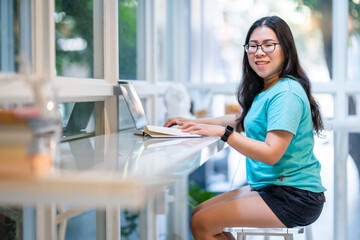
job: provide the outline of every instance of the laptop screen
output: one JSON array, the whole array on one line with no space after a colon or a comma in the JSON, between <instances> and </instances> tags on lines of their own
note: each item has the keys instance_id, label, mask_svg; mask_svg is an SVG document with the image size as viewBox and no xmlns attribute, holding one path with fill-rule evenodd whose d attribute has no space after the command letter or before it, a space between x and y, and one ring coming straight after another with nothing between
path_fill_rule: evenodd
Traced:
<instances>
[{"instance_id":1,"label":"laptop screen","mask_svg":"<svg viewBox=\"0 0 360 240\"><path fill-rule=\"evenodd\" d=\"M146 116L145 112L140 99L132 83L128 82L119 82L119 86L121 90L122 94L131 114L132 117L135 124L136 129L143 129L144 125L148 125L148 120Z\"/></svg>"}]
</instances>

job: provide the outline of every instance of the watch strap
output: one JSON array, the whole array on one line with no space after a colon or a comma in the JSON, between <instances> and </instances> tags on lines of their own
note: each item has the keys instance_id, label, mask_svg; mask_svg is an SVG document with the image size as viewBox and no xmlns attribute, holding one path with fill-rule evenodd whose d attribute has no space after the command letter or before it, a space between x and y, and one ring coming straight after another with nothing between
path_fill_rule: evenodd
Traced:
<instances>
[{"instance_id":1,"label":"watch strap","mask_svg":"<svg viewBox=\"0 0 360 240\"><path fill-rule=\"evenodd\" d=\"M231 134L233 133L234 129L234 128L228 125L225 127L225 132L223 136L221 138L222 141L227 142L228 139Z\"/></svg>"}]
</instances>

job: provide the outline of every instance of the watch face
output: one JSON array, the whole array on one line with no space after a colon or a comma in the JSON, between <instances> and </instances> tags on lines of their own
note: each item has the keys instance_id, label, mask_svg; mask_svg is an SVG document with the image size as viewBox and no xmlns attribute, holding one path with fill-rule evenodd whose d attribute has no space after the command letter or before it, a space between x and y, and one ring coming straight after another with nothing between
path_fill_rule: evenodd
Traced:
<instances>
[{"instance_id":1,"label":"watch face","mask_svg":"<svg viewBox=\"0 0 360 240\"><path fill-rule=\"evenodd\" d=\"M225 133L224 134L221 138L221 141L222 139L225 143L227 141L229 136L233 133L233 129L234 130L231 126L227 125L225 129Z\"/></svg>"},{"instance_id":2,"label":"watch face","mask_svg":"<svg viewBox=\"0 0 360 240\"><path fill-rule=\"evenodd\" d=\"M226 130L227 130L231 132L233 132L234 128L228 125L226 126Z\"/></svg>"},{"instance_id":3,"label":"watch face","mask_svg":"<svg viewBox=\"0 0 360 240\"><path fill-rule=\"evenodd\" d=\"M225 134L228 138L232 132L233 131L231 131L228 129L226 129Z\"/></svg>"}]
</instances>

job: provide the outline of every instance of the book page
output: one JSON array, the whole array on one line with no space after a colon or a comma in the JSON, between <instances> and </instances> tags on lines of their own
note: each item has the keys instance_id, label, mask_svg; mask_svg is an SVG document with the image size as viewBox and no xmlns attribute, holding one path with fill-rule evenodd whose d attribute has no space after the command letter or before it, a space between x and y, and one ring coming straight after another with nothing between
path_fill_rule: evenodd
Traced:
<instances>
[{"instance_id":1,"label":"book page","mask_svg":"<svg viewBox=\"0 0 360 240\"><path fill-rule=\"evenodd\" d=\"M146 125L143 130L151 136L156 137L154 136L165 137L201 137L201 135L193 134L182 132L182 130L175 128L162 127L160 126Z\"/></svg>"}]
</instances>

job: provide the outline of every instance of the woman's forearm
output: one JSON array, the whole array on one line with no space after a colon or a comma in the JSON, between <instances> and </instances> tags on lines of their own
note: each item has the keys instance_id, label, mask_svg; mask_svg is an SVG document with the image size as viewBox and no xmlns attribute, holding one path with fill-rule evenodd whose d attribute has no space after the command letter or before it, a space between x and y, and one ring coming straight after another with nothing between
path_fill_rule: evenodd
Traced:
<instances>
[{"instance_id":1,"label":"woman's forearm","mask_svg":"<svg viewBox=\"0 0 360 240\"><path fill-rule=\"evenodd\" d=\"M237 115L235 114L230 114L232 115L227 115L219 117L207 118L202 118L194 119L194 122L202 124L216 125L220 125L226 127L224 126L229 125L235 128L236 127L236 123Z\"/></svg>"}]
</instances>

